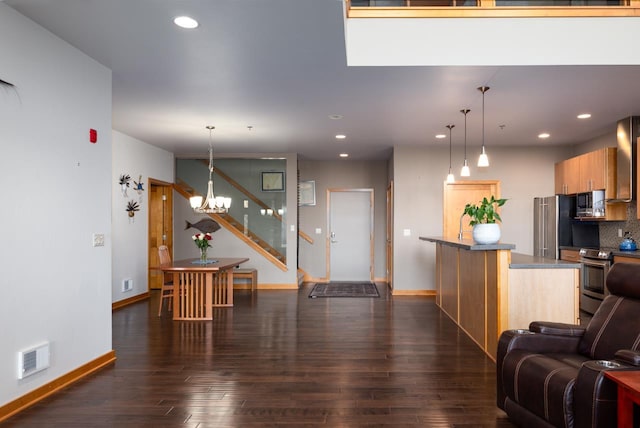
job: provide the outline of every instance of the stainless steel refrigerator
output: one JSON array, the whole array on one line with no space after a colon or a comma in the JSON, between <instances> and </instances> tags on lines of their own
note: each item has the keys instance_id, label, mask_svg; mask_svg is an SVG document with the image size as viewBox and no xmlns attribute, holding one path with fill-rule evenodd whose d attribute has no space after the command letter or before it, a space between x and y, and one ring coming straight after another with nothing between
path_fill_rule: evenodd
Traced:
<instances>
[{"instance_id":1,"label":"stainless steel refrigerator","mask_svg":"<svg viewBox=\"0 0 640 428\"><path fill-rule=\"evenodd\" d=\"M534 255L547 258L558 259L560 255L559 250L559 246L573 246L572 231L573 221L575 217L575 196L560 195L545 197L534 197Z\"/></svg>"}]
</instances>

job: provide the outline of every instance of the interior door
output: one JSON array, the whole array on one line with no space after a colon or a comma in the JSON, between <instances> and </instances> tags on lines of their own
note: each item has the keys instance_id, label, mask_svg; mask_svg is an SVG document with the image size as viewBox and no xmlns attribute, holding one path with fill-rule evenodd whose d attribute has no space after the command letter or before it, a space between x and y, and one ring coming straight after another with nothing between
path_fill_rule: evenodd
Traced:
<instances>
[{"instance_id":1,"label":"interior door","mask_svg":"<svg viewBox=\"0 0 640 428\"><path fill-rule=\"evenodd\" d=\"M169 249L169 253L173 259L172 243L173 231L172 204L173 188L171 184L152 179L150 179L149 186L149 239L148 258L150 267L159 265L158 252L158 247L165 244ZM150 269L148 281L149 289L160 289L163 283L162 272Z\"/></svg>"},{"instance_id":2,"label":"interior door","mask_svg":"<svg viewBox=\"0 0 640 428\"><path fill-rule=\"evenodd\" d=\"M330 252L327 277L331 281L373 281L373 189L333 190L329 189L329 225L328 252Z\"/></svg>"},{"instance_id":3,"label":"interior door","mask_svg":"<svg viewBox=\"0 0 640 428\"><path fill-rule=\"evenodd\" d=\"M496 199L500 198L500 181L464 181L444 184L443 219L443 237L448 238L457 239L461 230L464 239L472 239L472 229L469 225L469 217L462 217L465 205L468 203L477 203L484 197L490 198L493 194Z\"/></svg>"}]
</instances>

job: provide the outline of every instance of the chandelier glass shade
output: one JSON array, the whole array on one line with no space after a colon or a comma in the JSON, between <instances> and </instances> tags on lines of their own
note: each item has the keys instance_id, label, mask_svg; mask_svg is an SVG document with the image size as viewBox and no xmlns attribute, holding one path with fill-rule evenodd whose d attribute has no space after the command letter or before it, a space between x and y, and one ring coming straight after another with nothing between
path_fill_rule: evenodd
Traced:
<instances>
[{"instance_id":1,"label":"chandelier glass shade","mask_svg":"<svg viewBox=\"0 0 640 428\"><path fill-rule=\"evenodd\" d=\"M217 213L215 214L227 213L231 203L231 198L219 195L215 197L214 192L213 171L214 173L213 158L212 131L216 127L211 126L206 127L209 131L209 175L206 198L198 195L190 197L190 205L196 213Z\"/></svg>"},{"instance_id":2,"label":"chandelier glass shade","mask_svg":"<svg viewBox=\"0 0 640 428\"><path fill-rule=\"evenodd\" d=\"M446 125L446 126L449 130L449 171L446 180L447 183L453 183L455 182L455 178L453 173L452 172L452 168L451 164L452 160L452 128L456 125L450 124L452 125Z\"/></svg>"},{"instance_id":3,"label":"chandelier glass shade","mask_svg":"<svg viewBox=\"0 0 640 428\"><path fill-rule=\"evenodd\" d=\"M464 114L465 119L464 120L464 160L460 175L463 177L470 177L470 169L468 165L466 150L467 146L467 114L471 111L468 109L463 109L459 111Z\"/></svg>"},{"instance_id":4,"label":"chandelier glass shade","mask_svg":"<svg viewBox=\"0 0 640 428\"><path fill-rule=\"evenodd\" d=\"M487 155L485 151L485 93L491 88L487 86L482 86L477 89L482 92L482 146L481 153L479 157L477 167L489 167L489 160Z\"/></svg>"}]
</instances>

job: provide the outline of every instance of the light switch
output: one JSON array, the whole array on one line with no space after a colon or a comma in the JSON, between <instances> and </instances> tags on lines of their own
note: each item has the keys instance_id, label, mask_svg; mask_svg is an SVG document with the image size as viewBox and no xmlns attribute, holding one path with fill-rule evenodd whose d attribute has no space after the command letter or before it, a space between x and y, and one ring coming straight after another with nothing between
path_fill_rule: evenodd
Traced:
<instances>
[{"instance_id":1,"label":"light switch","mask_svg":"<svg viewBox=\"0 0 640 428\"><path fill-rule=\"evenodd\" d=\"M316 228L315 230L315 234L320 235L322 233L322 229L320 228Z\"/></svg>"},{"instance_id":2,"label":"light switch","mask_svg":"<svg viewBox=\"0 0 640 428\"><path fill-rule=\"evenodd\" d=\"M290 230L291 232L295 232L296 228L296 226L292 224L291 226L290 224Z\"/></svg>"},{"instance_id":3,"label":"light switch","mask_svg":"<svg viewBox=\"0 0 640 428\"><path fill-rule=\"evenodd\" d=\"M403 232L403 236L407 237L410 236L411 236L411 230L409 229L404 229Z\"/></svg>"},{"instance_id":4,"label":"light switch","mask_svg":"<svg viewBox=\"0 0 640 428\"><path fill-rule=\"evenodd\" d=\"M245 210L247 208L249 208L249 202L248 200L244 200L244 206Z\"/></svg>"}]
</instances>

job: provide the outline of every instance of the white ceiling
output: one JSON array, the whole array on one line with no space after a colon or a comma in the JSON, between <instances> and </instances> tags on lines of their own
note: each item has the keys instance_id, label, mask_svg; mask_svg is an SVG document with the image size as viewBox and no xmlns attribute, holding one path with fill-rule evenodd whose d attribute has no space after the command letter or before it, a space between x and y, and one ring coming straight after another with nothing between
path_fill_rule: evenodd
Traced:
<instances>
[{"instance_id":1,"label":"white ceiling","mask_svg":"<svg viewBox=\"0 0 640 428\"><path fill-rule=\"evenodd\" d=\"M454 122L453 145L462 146L464 116L458 111L468 107L468 143L470 147L481 145L481 93L475 89L484 84L492 88L486 95L486 146L504 145L561 145L579 143L612 131L617 119L640 113L640 66L346 67L342 1L334 0L4 0L8 4L113 71L113 129L180 155L205 153L208 142L207 124L215 125L214 142L216 155L227 153L270 153L297 152L302 159L336 159L339 152L349 152L352 159L387 159L394 145L433 146L447 144L449 139L435 140L435 134L448 132L444 125ZM196 18L201 26L189 32L172 24L173 17L185 14ZM592 112L592 120L577 121L577 113ZM536 136L541 132L549 132L552 137L542 143ZM342 142L334 138L339 132L348 135ZM335 114L344 116L340 121L329 118Z\"/></svg>"}]
</instances>

